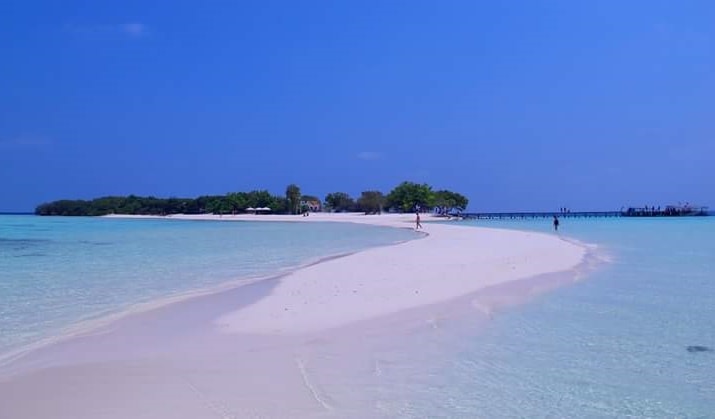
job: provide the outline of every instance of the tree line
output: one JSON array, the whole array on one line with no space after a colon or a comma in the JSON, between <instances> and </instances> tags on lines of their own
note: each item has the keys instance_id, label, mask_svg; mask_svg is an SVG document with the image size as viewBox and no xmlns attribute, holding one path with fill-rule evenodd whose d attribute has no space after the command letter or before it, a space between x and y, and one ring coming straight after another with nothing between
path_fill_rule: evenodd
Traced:
<instances>
[{"instance_id":1,"label":"tree line","mask_svg":"<svg viewBox=\"0 0 715 419\"><path fill-rule=\"evenodd\" d=\"M39 215L78 216L98 216L112 214L152 215L191 214L237 214L250 212L250 208L270 208L271 213L282 214L295 214L307 211L307 203L316 201L321 203L324 210L335 212L362 212L368 214L373 214L385 211L408 212L438 208L440 212L464 211L468 204L468 199L459 193L443 190L434 191L430 185L410 182L403 182L386 195L376 190L365 191L356 199L343 192L329 193L322 202L316 197L302 194L299 186L294 184L288 185L283 196L272 194L265 190L256 190L248 192L233 192L222 195L207 195L194 198L163 198L134 196L110 196L87 200L61 200L40 204L34 212Z\"/></svg>"},{"instance_id":2,"label":"tree line","mask_svg":"<svg viewBox=\"0 0 715 419\"><path fill-rule=\"evenodd\" d=\"M386 195L379 191L365 191L355 200L346 193L340 192L328 194L325 199L325 205L327 210L339 212L353 212L378 213L383 211L400 212L428 211L436 210L441 213L447 213L462 212L467 208L469 201L465 196L459 193L447 190L434 190L430 185L411 182L404 182L394 188Z\"/></svg>"}]
</instances>

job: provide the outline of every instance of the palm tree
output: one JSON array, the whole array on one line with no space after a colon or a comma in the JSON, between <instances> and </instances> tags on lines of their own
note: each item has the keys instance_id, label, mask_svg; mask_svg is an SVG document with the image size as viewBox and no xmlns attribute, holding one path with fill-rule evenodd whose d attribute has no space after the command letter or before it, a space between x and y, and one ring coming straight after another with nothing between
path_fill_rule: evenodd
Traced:
<instances>
[{"instance_id":1,"label":"palm tree","mask_svg":"<svg viewBox=\"0 0 715 419\"><path fill-rule=\"evenodd\" d=\"M240 192L236 193L231 193L227 194L227 199L229 206L230 204L232 214L243 211L246 207L246 193Z\"/></svg>"},{"instance_id":2,"label":"palm tree","mask_svg":"<svg viewBox=\"0 0 715 419\"><path fill-rule=\"evenodd\" d=\"M293 184L289 184L286 189L286 198L289 203L289 209L291 213L296 214L299 208L301 194L299 186Z\"/></svg>"}]
</instances>

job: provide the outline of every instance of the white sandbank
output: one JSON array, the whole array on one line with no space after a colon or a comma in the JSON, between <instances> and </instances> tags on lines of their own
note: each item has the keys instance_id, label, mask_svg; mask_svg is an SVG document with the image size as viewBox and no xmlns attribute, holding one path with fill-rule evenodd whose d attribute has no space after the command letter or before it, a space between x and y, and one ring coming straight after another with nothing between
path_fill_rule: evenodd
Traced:
<instances>
[{"instance_id":1,"label":"white sandbank","mask_svg":"<svg viewBox=\"0 0 715 419\"><path fill-rule=\"evenodd\" d=\"M391 246L371 249L313 265L274 280L194 298L124 318L92 335L79 337L44 349L21 360L28 369L0 379L0 418L71 418L153 418L194 419L211 418L396 417L384 403L392 403L395 397L376 401L378 389L393 389L420 378L419 369L426 362L443 362L452 356L447 324L439 324L460 306L458 323L478 317L488 318L495 309L526 300L533 294L573 280L570 271L584 261L586 248L564 241L556 235L431 223L426 215L424 226L425 237ZM413 229L415 215L312 214L308 217L260 215L160 217L192 220L324 222L352 222ZM548 279L548 274L562 272L561 280Z\"/></svg>"},{"instance_id":2,"label":"white sandbank","mask_svg":"<svg viewBox=\"0 0 715 419\"><path fill-rule=\"evenodd\" d=\"M573 268L583 260L585 249L548 234L427 223L440 218L423 215L425 238L387 247L373 249L305 268L283 278L267 297L247 307L222 316L215 321L223 333L285 333L296 334L318 331L409 309L450 300L498 284ZM230 220L310 222L348 222L406 228L414 227L415 216L390 214L377 215L313 213L309 216L255 215L218 216L208 215L177 215L170 218L190 220Z\"/></svg>"}]
</instances>

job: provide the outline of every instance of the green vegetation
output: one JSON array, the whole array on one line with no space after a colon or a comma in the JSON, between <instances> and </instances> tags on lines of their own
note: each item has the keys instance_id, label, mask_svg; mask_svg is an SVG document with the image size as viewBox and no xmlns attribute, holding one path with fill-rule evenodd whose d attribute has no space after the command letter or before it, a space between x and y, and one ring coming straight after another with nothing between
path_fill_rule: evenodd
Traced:
<instances>
[{"instance_id":1,"label":"green vegetation","mask_svg":"<svg viewBox=\"0 0 715 419\"><path fill-rule=\"evenodd\" d=\"M34 213L38 215L87 216L97 216L113 214L155 215L216 213L214 214L244 213L248 207L256 208L267 207L276 213L287 213L288 205L284 198L271 195L268 191L260 190L258 191L231 193L226 195L202 196L194 199L182 198L169 198L141 197L132 195L125 197L104 197L91 200L61 200L43 204L38 206Z\"/></svg>"},{"instance_id":2,"label":"green vegetation","mask_svg":"<svg viewBox=\"0 0 715 419\"><path fill-rule=\"evenodd\" d=\"M446 190L433 191L430 185L410 182L404 182L394 188L386 197L379 191L364 191L356 201L345 192L336 192L328 194L325 198L325 207L328 211L339 212L363 212L367 214L373 214L382 212L386 210L396 212L412 212L419 208L426 211L434 209L443 214L450 213L456 211L461 212L467 208L469 199L458 193Z\"/></svg>"},{"instance_id":3,"label":"green vegetation","mask_svg":"<svg viewBox=\"0 0 715 419\"><path fill-rule=\"evenodd\" d=\"M446 190L439 190L434 193L434 202L435 206L443 209L443 212L448 212L453 210L462 211L466 210L469 200L464 196L458 193Z\"/></svg>"},{"instance_id":4,"label":"green vegetation","mask_svg":"<svg viewBox=\"0 0 715 419\"><path fill-rule=\"evenodd\" d=\"M235 214L247 212L247 208L270 208L272 213L281 214L297 214L300 210L301 201L320 201L315 196L302 195L298 185L292 184L287 186L284 197L273 195L265 190L257 190L249 192L234 192L223 195L201 196L197 198L165 198L130 196L111 196L88 200L61 200L39 205L34 212L38 215L82 216L98 216L112 214L157 215L186 214ZM324 199L326 210L336 212L363 212L367 214L376 214L384 211L413 212L418 205L423 210L437 209L442 213L465 210L469 202L466 197L458 193L445 190L433 191L430 185L408 182L403 182L385 196L382 192L374 190L363 191L357 201L344 192L329 193Z\"/></svg>"},{"instance_id":5,"label":"green vegetation","mask_svg":"<svg viewBox=\"0 0 715 419\"><path fill-rule=\"evenodd\" d=\"M418 184L410 182L403 182L391 191L387 197L387 207L395 209L404 212L414 211L418 208L426 209L437 208L442 213L446 213L454 211L464 211L468 205L469 199L458 193L446 190L433 191L431 186L424 184Z\"/></svg>"},{"instance_id":6,"label":"green vegetation","mask_svg":"<svg viewBox=\"0 0 715 419\"><path fill-rule=\"evenodd\" d=\"M420 184L409 182L403 182L392 190L387 196L387 203L388 207L396 209L402 212L410 212L415 210L416 206L423 208L429 208L435 206L435 194L430 186L426 184Z\"/></svg>"},{"instance_id":7,"label":"green vegetation","mask_svg":"<svg viewBox=\"0 0 715 419\"><path fill-rule=\"evenodd\" d=\"M325 199L325 208L330 211L335 212L351 212L356 210L356 203L347 193L343 192L335 192L327 195Z\"/></svg>"},{"instance_id":8,"label":"green vegetation","mask_svg":"<svg viewBox=\"0 0 715 419\"><path fill-rule=\"evenodd\" d=\"M300 201L301 193L300 189L296 184L291 184L287 186L285 195L287 200L289 204L290 213L294 214L298 213L300 205Z\"/></svg>"},{"instance_id":9,"label":"green vegetation","mask_svg":"<svg viewBox=\"0 0 715 419\"><path fill-rule=\"evenodd\" d=\"M384 195L379 191L364 191L361 195L357 202L357 205L360 210L361 211L367 214L376 214L382 212L386 201Z\"/></svg>"}]
</instances>

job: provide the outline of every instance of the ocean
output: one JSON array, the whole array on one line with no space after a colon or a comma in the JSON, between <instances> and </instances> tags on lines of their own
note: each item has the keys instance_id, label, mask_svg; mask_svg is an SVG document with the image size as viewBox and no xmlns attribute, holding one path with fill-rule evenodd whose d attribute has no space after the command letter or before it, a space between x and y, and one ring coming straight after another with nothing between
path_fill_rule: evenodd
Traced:
<instances>
[{"instance_id":1,"label":"ocean","mask_svg":"<svg viewBox=\"0 0 715 419\"><path fill-rule=\"evenodd\" d=\"M496 310L486 323L464 318L439 318L418 330L394 330L399 339L359 338L369 353L354 368L366 374L353 376L345 369L324 369L334 401L352 401L364 411L355 417L446 418L715 418L715 218L562 219L559 236L595 245L595 253L606 262L567 285L536 295L525 303ZM130 309L134 305L276 273L331 255L414 238L412 231L345 224L311 224L52 218L13 216L0 218L0 349L11 349L57 335L76 324ZM463 221L459 225L539 231L554 235L550 219L523 221ZM335 365L342 365L341 354L335 354Z\"/></svg>"},{"instance_id":2,"label":"ocean","mask_svg":"<svg viewBox=\"0 0 715 419\"><path fill-rule=\"evenodd\" d=\"M179 220L40 217L28 215L0 215L0 358L14 351L53 339L107 317L169 298L209 291L288 270L327 257L415 238L415 234L407 230L338 223L309 223L191 221Z\"/></svg>"},{"instance_id":3,"label":"ocean","mask_svg":"<svg viewBox=\"0 0 715 419\"><path fill-rule=\"evenodd\" d=\"M598 245L597 251L610 261L574 283L540 295L525 304L497 311L485 327L477 327L464 320L442 326L440 334L420 335L407 344L422 348L420 356L400 364L402 384L386 385L376 396L385 411L400 417L475 418L715 418L715 218L597 219L561 219L560 236ZM526 221L464 221L464 225L539 231L553 234L550 219Z\"/></svg>"}]
</instances>

